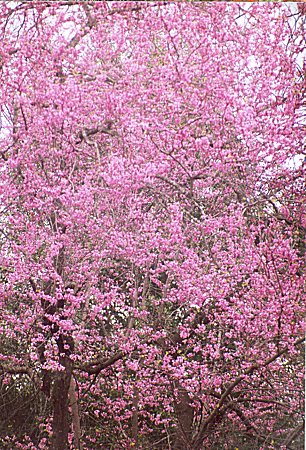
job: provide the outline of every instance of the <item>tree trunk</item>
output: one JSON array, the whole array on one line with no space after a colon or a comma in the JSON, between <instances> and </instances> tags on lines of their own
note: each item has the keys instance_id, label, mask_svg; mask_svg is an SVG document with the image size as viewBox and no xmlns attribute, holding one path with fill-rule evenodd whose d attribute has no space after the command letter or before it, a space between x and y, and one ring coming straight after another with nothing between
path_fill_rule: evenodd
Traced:
<instances>
[{"instance_id":1,"label":"tree trunk","mask_svg":"<svg viewBox=\"0 0 306 450\"><path fill-rule=\"evenodd\" d=\"M177 429L174 441L173 450L186 450L191 448L192 434L192 428L194 416L194 408L190 404L190 398L186 389L178 384L178 398L176 406L176 413L178 421Z\"/></svg>"},{"instance_id":2,"label":"tree trunk","mask_svg":"<svg viewBox=\"0 0 306 450\"><path fill-rule=\"evenodd\" d=\"M74 445L76 450L82 450L81 437L81 433L80 418L79 411L78 400L76 392L76 384L74 379L72 375L69 390L69 403L71 408L72 424L73 431L74 435Z\"/></svg>"},{"instance_id":3,"label":"tree trunk","mask_svg":"<svg viewBox=\"0 0 306 450\"><path fill-rule=\"evenodd\" d=\"M57 342L60 353L59 362L64 368L64 370L56 372L53 383L52 394L53 417L52 426L52 437L50 450L68 450L68 435L70 426L69 413L69 392L72 376L73 364L69 356L63 354L64 342L61 336Z\"/></svg>"}]
</instances>

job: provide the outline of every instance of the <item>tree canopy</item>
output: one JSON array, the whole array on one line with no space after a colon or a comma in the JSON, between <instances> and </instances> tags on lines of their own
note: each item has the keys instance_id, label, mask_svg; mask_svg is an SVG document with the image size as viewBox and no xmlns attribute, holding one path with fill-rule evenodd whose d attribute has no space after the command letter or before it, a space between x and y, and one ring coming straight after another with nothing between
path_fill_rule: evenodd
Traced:
<instances>
[{"instance_id":1,"label":"tree canopy","mask_svg":"<svg viewBox=\"0 0 306 450\"><path fill-rule=\"evenodd\" d=\"M220 449L297 449L302 447L303 417L303 347L305 328L305 62L305 18L295 6L277 3L251 4L188 2L116 2L31 1L0 3L1 37L0 45L1 109L0 340L0 438L1 448L44 449L132 449L187 450Z\"/></svg>"}]
</instances>

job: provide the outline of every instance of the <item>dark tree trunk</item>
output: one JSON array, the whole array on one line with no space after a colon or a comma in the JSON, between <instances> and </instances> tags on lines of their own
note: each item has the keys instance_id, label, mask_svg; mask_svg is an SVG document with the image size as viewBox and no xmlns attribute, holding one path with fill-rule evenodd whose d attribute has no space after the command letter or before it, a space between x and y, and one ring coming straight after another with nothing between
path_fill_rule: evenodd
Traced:
<instances>
[{"instance_id":1,"label":"dark tree trunk","mask_svg":"<svg viewBox=\"0 0 306 450\"><path fill-rule=\"evenodd\" d=\"M68 450L68 436L70 425L69 402L69 390L72 378L73 364L69 356L68 352L64 350L64 344L70 343L70 350L72 349L73 345L72 339L64 339L61 335L57 342L60 354L59 361L64 368L64 370L58 372L54 375L52 393L53 418L52 425L52 437L50 450Z\"/></svg>"},{"instance_id":2,"label":"dark tree trunk","mask_svg":"<svg viewBox=\"0 0 306 450\"><path fill-rule=\"evenodd\" d=\"M68 436L70 423L69 418L69 397L68 395L72 372L71 367L66 367L65 371L56 373L55 378L53 383L52 396L53 412L52 433L51 450L68 450Z\"/></svg>"},{"instance_id":3,"label":"dark tree trunk","mask_svg":"<svg viewBox=\"0 0 306 450\"><path fill-rule=\"evenodd\" d=\"M72 430L74 435L74 445L76 450L82 450L81 437L80 412L79 414L78 396L76 390L76 385L74 377L72 375L69 390L69 405L71 409L72 426Z\"/></svg>"},{"instance_id":4,"label":"dark tree trunk","mask_svg":"<svg viewBox=\"0 0 306 450\"><path fill-rule=\"evenodd\" d=\"M173 450L186 450L191 448L192 434L192 428L194 416L194 408L190 404L190 398L186 389L179 385L178 386L178 397L176 407L176 415L178 420L178 424L176 433L174 441Z\"/></svg>"}]
</instances>

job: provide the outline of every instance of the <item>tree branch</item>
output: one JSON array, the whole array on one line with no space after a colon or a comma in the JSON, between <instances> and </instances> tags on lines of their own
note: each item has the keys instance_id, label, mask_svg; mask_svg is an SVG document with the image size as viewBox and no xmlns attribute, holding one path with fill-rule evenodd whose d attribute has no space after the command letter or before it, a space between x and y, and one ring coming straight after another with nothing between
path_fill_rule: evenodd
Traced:
<instances>
[{"instance_id":1,"label":"tree branch","mask_svg":"<svg viewBox=\"0 0 306 450\"><path fill-rule=\"evenodd\" d=\"M299 434L303 432L304 426L304 422L302 422L302 423L292 430L291 434L290 432L289 434L285 440L284 439L283 445L287 447L291 444L294 439L298 437Z\"/></svg>"},{"instance_id":2,"label":"tree branch","mask_svg":"<svg viewBox=\"0 0 306 450\"><path fill-rule=\"evenodd\" d=\"M215 418L231 393L240 382L244 380L247 375L251 375L255 370L266 367L288 351L290 348L286 347L279 351L274 355L269 358L261 364L257 363L254 364L246 370L245 370L243 374L237 377L227 388L221 396L220 400L209 416L207 418L201 425L198 434L195 439L193 445L193 450L200 450L202 446L203 437L209 425ZM297 340L294 344L294 347L304 342L306 337L304 337Z\"/></svg>"},{"instance_id":3,"label":"tree branch","mask_svg":"<svg viewBox=\"0 0 306 450\"><path fill-rule=\"evenodd\" d=\"M0 372L5 373L13 375L27 375L36 386L41 390L42 386L42 384L40 380L35 373L31 368L25 365L8 365L0 364Z\"/></svg>"},{"instance_id":4,"label":"tree branch","mask_svg":"<svg viewBox=\"0 0 306 450\"><path fill-rule=\"evenodd\" d=\"M125 353L120 351L116 353L112 356L108 358L99 359L78 367L75 368L77 368L88 373L89 375L98 374L103 370L111 366L116 362L121 359L125 356Z\"/></svg>"}]
</instances>

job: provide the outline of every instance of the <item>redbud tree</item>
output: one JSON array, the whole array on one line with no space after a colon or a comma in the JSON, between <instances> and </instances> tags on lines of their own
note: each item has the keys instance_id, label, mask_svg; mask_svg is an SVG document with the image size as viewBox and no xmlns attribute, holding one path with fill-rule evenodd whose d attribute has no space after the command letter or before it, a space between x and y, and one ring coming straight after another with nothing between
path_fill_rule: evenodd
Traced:
<instances>
[{"instance_id":1,"label":"redbud tree","mask_svg":"<svg viewBox=\"0 0 306 450\"><path fill-rule=\"evenodd\" d=\"M305 18L296 6L277 3L253 4L186 2L27 2L4 2L0 5L1 25L0 59L1 73L1 154L0 296L1 448L46 449L234 449L300 449L303 429L303 357L305 298L305 64Z\"/></svg>"}]
</instances>

